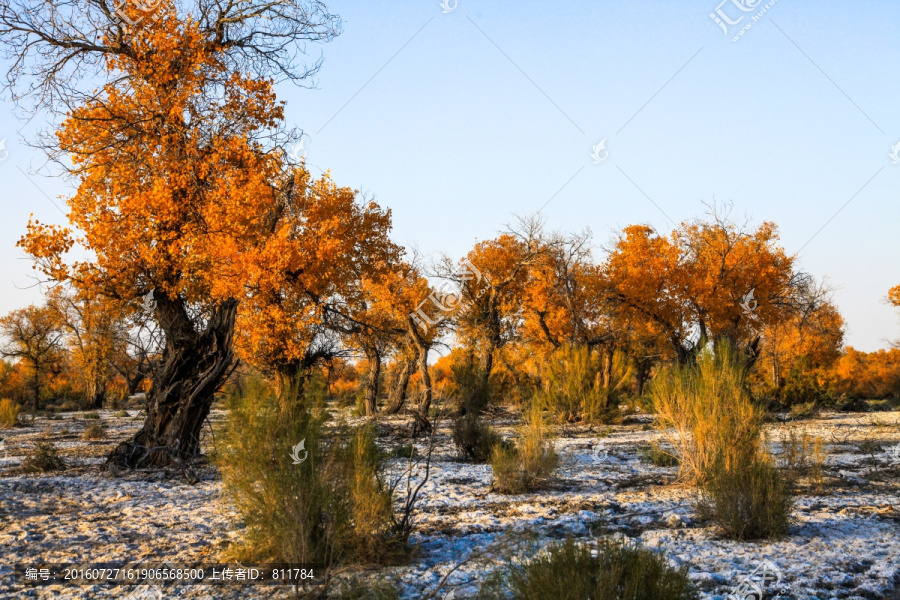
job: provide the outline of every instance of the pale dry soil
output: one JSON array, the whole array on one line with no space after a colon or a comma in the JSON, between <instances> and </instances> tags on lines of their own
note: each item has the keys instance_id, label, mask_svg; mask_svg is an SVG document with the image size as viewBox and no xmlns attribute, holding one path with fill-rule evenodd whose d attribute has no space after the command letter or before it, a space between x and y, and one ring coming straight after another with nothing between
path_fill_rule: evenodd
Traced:
<instances>
[{"instance_id":1,"label":"pale dry soil","mask_svg":"<svg viewBox=\"0 0 900 600\"><path fill-rule=\"evenodd\" d=\"M554 443L562 462L558 475L545 491L508 497L492 491L490 466L459 463L445 424L439 428L429 480L424 484L416 511L415 558L406 566L364 571L363 577L388 577L398 583L404 598L477 598L479 585L498 559L497 545L517 534L536 533L544 543L605 533L629 537L642 545L663 551L673 565L686 565L707 600L722 600L766 561L778 571L766 590L764 598L869 600L900 597L900 412L825 413L812 420L773 423L767 427L767 438L776 453L791 427L824 439L827 455L821 487L803 479L788 537L750 544L723 540L709 524L699 521L692 506L697 491L677 482L677 467L656 467L641 457L643 449L662 440L645 414L611 427L562 427ZM186 565L216 562L225 548L240 535L240 521L222 498L222 486L212 465L199 465L200 482L190 486L178 472L134 472L115 477L99 468L107 451L140 428L141 414L133 408L125 418L114 411L99 411L100 422L108 427L105 440L82 441L82 431L97 420L84 419L85 413L60 413L0 433L0 598L292 598L291 588L243 584L146 588L25 583L12 569L38 563L109 563ZM64 472L21 475L17 470L39 439L53 440L67 464ZM409 441L406 417L379 420L379 443L388 449ZM515 421L500 413L491 421L506 437L513 434ZM402 458L387 463L389 477L399 476L409 463ZM213 411L211 430L222 429L223 412ZM205 435L204 449L213 450L214 435ZM421 468L413 473L413 485L424 475ZM427 439L414 442L424 452Z\"/></svg>"}]
</instances>

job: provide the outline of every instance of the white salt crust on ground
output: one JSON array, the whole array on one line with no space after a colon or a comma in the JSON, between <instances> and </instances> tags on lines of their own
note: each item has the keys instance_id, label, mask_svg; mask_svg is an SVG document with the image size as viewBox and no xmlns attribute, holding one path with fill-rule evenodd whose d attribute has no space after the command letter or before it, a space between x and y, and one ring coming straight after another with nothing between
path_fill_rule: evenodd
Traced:
<instances>
[{"instance_id":1,"label":"white salt crust on ground","mask_svg":"<svg viewBox=\"0 0 900 600\"><path fill-rule=\"evenodd\" d=\"M482 548L511 531L538 532L548 543L568 535L587 536L603 522L611 533L628 536L648 547L664 551L674 565L687 565L705 600L723 600L742 578L768 559L782 574L777 590L767 590L766 598L829 600L833 598L860 600L900 598L900 485L900 412L825 414L815 420L768 426L773 450L788 427L799 427L825 439L828 451L825 492L799 496L790 533L785 539L759 543L739 543L719 539L712 529L698 525L691 503L695 491L672 482L678 469L656 467L640 459L640 450L661 437L640 420L611 428L566 428L554 442L563 462L552 491L513 496L491 493L491 467L458 463L445 428L441 429L430 479L423 487L413 540L420 552L411 565L381 570L378 575L398 580L404 599L417 599L433 591L446 573L478 548ZM66 414L60 420L38 419L33 426L0 431L0 598L127 598L132 589L121 587L59 585L25 588L11 586L10 565L55 562L211 563L239 532L236 518L221 498L222 484L211 476L192 487L179 479L138 473L117 479L98 471L105 453L140 427L133 410L128 418L100 410L100 421L109 427L106 440L81 441L81 433L91 422L80 413ZM163 590L161 598L289 598L290 589L237 584L226 587L194 586ZM50 434L70 468L57 475L9 475L39 438ZM492 563L479 559L456 569L436 598L477 598L478 587ZM404 419L381 420L380 427L400 429ZM494 422L505 435L513 433L510 420ZM388 465L397 474L407 462L395 458ZM866 439L881 443L880 449L858 445ZM223 414L216 411L212 422L219 428ZM399 440L382 438L378 441L392 447ZM152 589L143 598L160 598Z\"/></svg>"}]
</instances>

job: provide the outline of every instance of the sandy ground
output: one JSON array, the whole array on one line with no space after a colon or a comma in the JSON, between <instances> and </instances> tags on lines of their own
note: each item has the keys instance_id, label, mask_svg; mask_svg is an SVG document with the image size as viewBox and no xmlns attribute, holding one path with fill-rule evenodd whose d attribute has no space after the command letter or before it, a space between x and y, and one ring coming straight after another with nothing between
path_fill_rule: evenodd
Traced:
<instances>
[{"instance_id":1,"label":"sandy ground","mask_svg":"<svg viewBox=\"0 0 900 600\"><path fill-rule=\"evenodd\" d=\"M415 516L417 556L410 565L366 574L370 577L389 577L399 584L403 598L476 599L479 586L496 556L480 551L516 532L535 532L548 542L571 535L588 536L600 528L665 552L672 564L685 565L707 599L725 600L749 580L759 582L766 571L764 598L868 600L900 596L900 412L825 414L813 420L771 424L767 432L773 451L790 428L805 430L827 442L823 486L803 485L788 537L756 544L721 540L712 528L698 521L691 504L695 491L676 482L677 467L654 467L640 454L661 436L649 426L649 417L637 417L614 427L571 427L560 430L554 444L563 462L549 491L515 496L492 493L490 466L459 463L445 428L440 428L430 478L424 486ZM118 478L99 470L104 454L139 428L141 415L131 409L127 418L109 410L98 412L108 437L97 441L82 441L81 432L94 421L81 413L65 413L0 433L0 598L289 598L290 588L239 582L218 586L115 586L24 582L20 572L37 563L120 563L176 567L217 561L220 553L239 533L240 523L221 497L222 487L212 466L200 469L201 481L191 486L175 473L130 473ZM50 475L16 475L15 470L39 439L52 438L67 464L67 470ZM398 418L379 421L380 443L388 448L405 442L406 420ZM508 436L514 423L500 415L492 423ZM389 474L399 474L407 463L400 458L388 461ZM221 428L222 412L213 411L212 429ZM447 573L457 565L440 590L433 594Z\"/></svg>"}]
</instances>

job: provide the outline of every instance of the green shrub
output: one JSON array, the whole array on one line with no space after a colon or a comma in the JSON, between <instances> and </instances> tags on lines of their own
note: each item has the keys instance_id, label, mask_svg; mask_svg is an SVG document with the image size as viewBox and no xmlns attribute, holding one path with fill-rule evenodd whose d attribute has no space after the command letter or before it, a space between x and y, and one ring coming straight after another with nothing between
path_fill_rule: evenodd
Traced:
<instances>
[{"instance_id":1,"label":"green shrub","mask_svg":"<svg viewBox=\"0 0 900 600\"><path fill-rule=\"evenodd\" d=\"M453 420L451 435L461 459L477 463L483 463L489 460L494 446L501 442L500 436L481 420L480 416L491 401L494 391L489 378L485 378L483 369L472 360L468 360L451 365L451 389L449 394L456 399L458 417Z\"/></svg>"},{"instance_id":2,"label":"green shrub","mask_svg":"<svg viewBox=\"0 0 900 600\"><path fill-rule=\"evenodd\" d=\"M83 414L81 418L87 420L98 420L100 417L98 413L96 412L88 412Z\"/></svg>"},{"instance_id":3,"label":"green shrub","mask_svg":"<svg viewBox=\"0 0 900 600\"><path fill-rule=\"evenodd\" d=\"M476 463L484 463L488 461L494 448L502 442L502 438L478 417L470 413L453 420L451 435L461 459Z\"/></svg>"},{"instance_id":4,"label":"green shrub","mask_svg":"<svg viewBox=\"0 0 900 600\"><path fill-rule=\"evenodd\" d=\"M678 457L654 444L651 445L641 450L640 455L642 459L658 467L671 467L680 465Z\"/></svg>"},{"instance_id":5,"label":"green shrub","mask_svg":"<svg viewBox=\"0 0 900 600\"><path fill-rule=\"evenodd\" d=\"M494 478L493 489L501 493L516 494L535 490L545 486L558 465L558 457L548 437L542 416L537 408L533 408L526 424L521 430L514 446L507 444L494 444L490 460Z\"/></svg>"},{"instance_id":6,"label":"green shrub","mask_svg":"<svg viewBox=\"0 0 900 600\"><path fill-rule=\"evenodd\" d=\"M456 399L458 414L479 416L490 403L494 395L495 391L490 378L485 378L483 369L473 360L467 360L451 365L451 388L448 394Z\"/></svg>"},{"instance_id":7,"label":"green shrub","mask_svg":"<svg viewBox=\"0 0 900 600\"><path fill-rule=\"evenodd\" d=\"M800 403L792 405L790 411L790 415L793 420L813 418L819 414L820 408L817 401L811 401L804 403Z\"/></svg>"},{"instance_id":8,"label":"green shrub","mask_svg":"<svg viewBox=\"0 0 900 600\"><path fill-rule=\"evenodd\" d=\"M556 350L549 359L544 374L544 388L536 393L538 400L563 422L585 421L590 422L613 422L619 418L619 401L626 383L624 359L618 354L614 358L612 380L619 383L609 387L604 386L599 360L587 346L565 346Z\"/></svg>"},{"instance_id":9,"label":"green shrub","mask_svg":"<svg viewBox=\"0 0 900 600\"><path fill-rule=\"evenodd\" d=\"M405 444L401 444L387 451L381 452L380 455L382 459L390 459L401 458L408 459L412 457L415 451L415 446L409 442Z\"/></svg>"},{"instance_id":10,"label":"green shrub","mask_svg":"<svg viewBox=\"0 0 900 600\"><path fill-rule=\"evenodd\" d=\"M21 410L21 406L10 399L4 398L0 400L0 429L6 429L14 427L18 422L18 416Z\"/></svg>"},{"instance_id":11,"label":"green shrub","mask_svg":"<svg viewBox=\"0 0 900 600\"><path fill-rule=\"evenodd\" d=\"M93 423L88 426L84 431L82 435L82 439L87 440L95 440L102 439L106 437L106 430L104 426L98 423Z\"/></svg>"},{"instance_id":12,"label":"green shrub","mask_svg":"<svg viewBox=\"0 0 900 600\"><path fill-rule=\"evenodd\" d=\"M126 418L130 416L127 410L123 409L113 415L113 416Z\"/></svg>"},{"instance_id":13,"label":"green shrub","mask_svg":"<svg viewBox=\"0 0 900 600\"><path fill-rule=\"evenodd\" d=\"M395 532L390 490L384 484L376 470L379 456L371 426L350 430L343 426L327 431L325 425L324 397L313 389L301 395L288 390L279 398L260 379L250 379L229 392L226 399L229 410L226 432L219 462L225 486L225 497L233 504L245 525L243 539L229 550L235 560L258 562L337 564L392 561L406 551L405 541Z\"/></svg>"},{"instance_id":14,"label":"green shrub","mask_svg":"<svg viewBox=\"0 0 900 600\"><path fill-rule=\"evenodd\" d=\"M507 598L518 600L692 600L700 597L687 575L687 568L676 569L670 566L663 555L627 542L604 538L586 542L577 542L570 538L563 543L552 546L546 551L534 556L523 553L520 559L501 570L499 576L488 578L479 597L488 600Z\"/></svg>"},{"instance_id":15,"label":"green shrub","mask_svg":"<svg viewBox=\"0 0 900 600\"><path fill-rule=\"evenodd\" d=\"M773 463L769 457L759 453L754 456L748 456L745 462L728 466L724 459L716 461L701 488L702 496L697 506L698 513L702 518L710 520L721 529L728 538L742 541L762 539L783 535L788 532L793 501L790 480Z\"/></svg>"},{"instance_id":16,"label":"green shrub","mask_svg":"<svg viewBox=\"0 0 900 600\"><path fill-rule=\"evenodd\" d=\"M32 473L64 470L66 466L57 449L51 441L41 441L37 443L32 452L25 460L22 465L22 471Z\"/></svg>"}]
</instances>

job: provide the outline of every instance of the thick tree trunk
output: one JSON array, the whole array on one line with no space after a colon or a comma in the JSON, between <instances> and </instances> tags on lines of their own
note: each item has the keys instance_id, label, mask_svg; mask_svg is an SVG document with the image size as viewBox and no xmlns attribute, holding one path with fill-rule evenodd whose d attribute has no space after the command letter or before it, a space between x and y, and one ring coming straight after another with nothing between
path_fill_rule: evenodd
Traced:
<instances>
[{"instance_id":1,"label":"thick tree trunk","mask_svg":"<svg viewBox=\"0 0 900 600\"><path fill-rule=\"evenodd\" d=\"M416 347L418 352L418 358L419 370L424 390L422 402L417 410L418 414L417 421L426 429L430 429L430 425L427 420L433 397L431 380L428 365L428 353L430 349L430 344L420 335L415 322L411 316L408 316L407 321L408 332Z\"/></svg>"},{"instance_id":2,"label":"thick tree trunk","mask_svg":"<svg viewBox=\"0 0 900 600\"><path fill-rule=\"evenodd\" d=\"M489 381L493 369L494 357L494 347L488 347L483 350L481 358L481 364L480 364L482 372L481 374L485 388Z\"/></svg>"},{"instance_id":3,"label":"thick tree trunk","mask_svg":"<svg viewBox=\"0 0 900 600\"><path fill-rule=\"evenodd\" d=\"M366 416L374 416L377 411L377 400L380 384L379 380L381 372L381 352L374 348L371 348L366 351L366 355L369 365L368 379L366 383L364 400L365 404Z\"/></svg>"},{"instance_id":4,"label":"thick tree trunk","mask_svg":"<svg viewBox=\"0 0 900 600\"><path fill-rule=\"evenodd\" d=\"M275 374L275 388L279 398L285 399L298 400L302 398L307 378L307 371L298 362L293 362L279 366Z\"/></svg>"},{"instance_id":5,"label":"thick tree trunk","mask_svg":"<svg viewBox=\"0 0 900 600\"><path fill-rule=\"evenodd\" d=\"M161 366L152 376L152 387L148 396L148 413L142 429L130 441L119 444L107 458L107 466L134 468L140 466L162 466L192 458L198 454L201 428L209 412L215 393L230 373L234 362L232 343L237 305L237 300L223 301L214 308L203 331L197 332L181 299L173 301L163 296L157 299L156 315L166 335L166 346Z\"/></svg>"},{"instance_id":6,"label":"thick tree trunk","mask_svg":"<svg viewBox=\"0 0 900 600\"><path fill-rule=\"evenodd\" d=\"M106 396L106 391L104 387L97 387L90 395L90 408L98 410L103 408L105 402Z\"/></svg>"},{"instance_id":7,"label":"thick tree trunk","mask_svg":"<svg viewBox=\"0 0 900 600\"><path fill-rule=\"evenodd\" d=\"M408 359L403 361L395 383L390 392L389 403L384 412L387 414L397 414L402 408L406 400L409 383L417 361Z\"/></svg>"},{"instance_id":8,"label":"thick tree trunk","mask_svg":"<svg viewBox=\"0 0 900 600\"><path fill-rule=\"evenodd\" d=\"M649 375L650 367L649 362L640 359L636 361L636 371L635 375L636 379L636 388L637 396L639 397L643 396L645 385Z\"/></svg>"}]
</instances>

